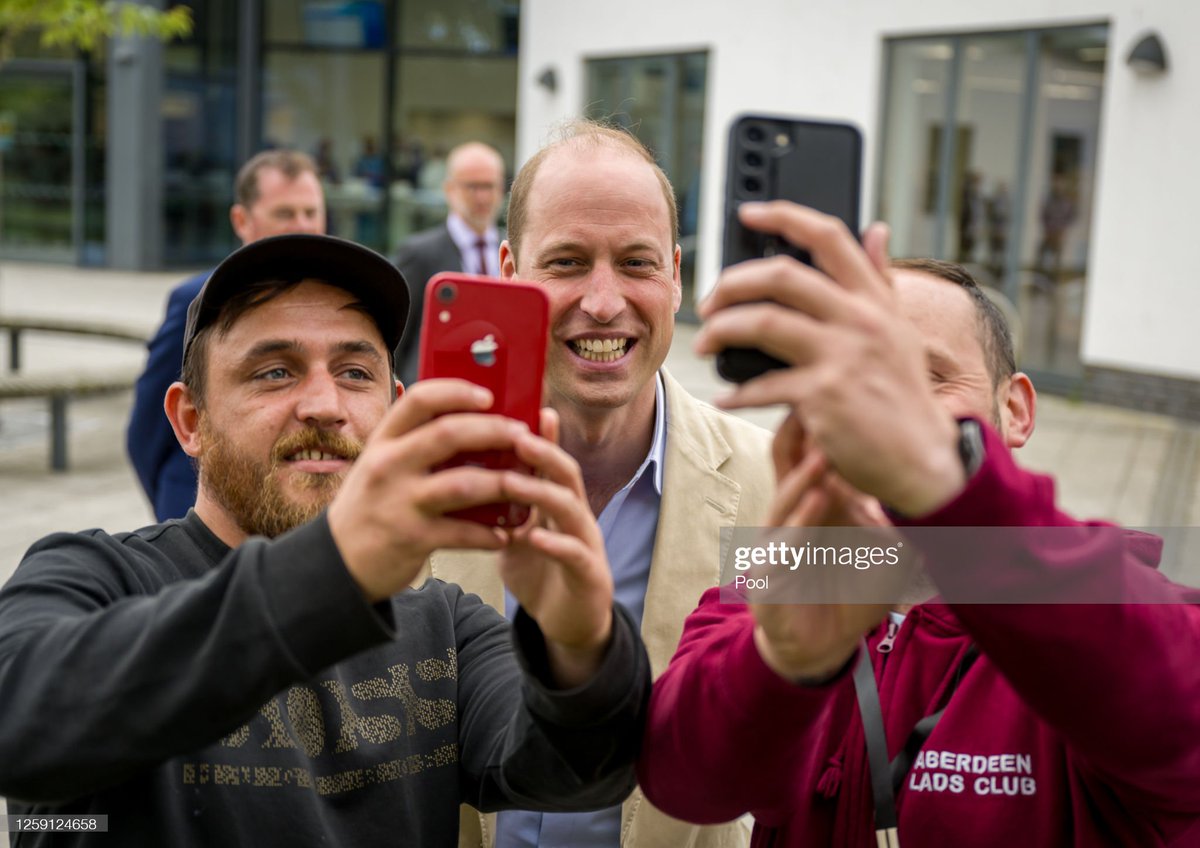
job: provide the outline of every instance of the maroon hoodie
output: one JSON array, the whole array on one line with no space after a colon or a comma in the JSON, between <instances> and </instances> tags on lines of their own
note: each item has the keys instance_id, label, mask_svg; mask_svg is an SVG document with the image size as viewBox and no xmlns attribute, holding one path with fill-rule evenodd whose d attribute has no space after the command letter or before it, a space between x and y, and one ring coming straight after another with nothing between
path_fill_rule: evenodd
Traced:
<instances>
[{"instance_id":1,"label":"maroon hoodie","mask_svg":"<svg viewBox=\"0 0 1200 848\"><path fill-rule=\"evenodd\" d=\"M1022 580L1059 579L1077 569L1114 568L1134 596L1159 603L1117 605L919 605L898 627L882 623L868 639L892 758L901 749L918 720L942 707L959 664L972 641L980 650L898 791L899 835L903 848L934 846L1200 846L1200 595L1171 583L1154 569L1160 547L1153 537L1103 533L1102 544L1069 545L1065 534L1013 535L1011 546L991 544L970 562L927 560L926 567L940 588L964 580L986 581L1017 561ZM702 824L755 815L754 846L874 846L873 806L863 729L849 672L820 687L793 686L766 667L753 644L754 621L747 606L722 604L713 588L686 622L678 652L655 685L638 777L648 799L670 815ZM1079 525L1055 508L1052 479L1020 470L994 432L986 431L987 460L955 501L912 525L1018 527ZM877 649L891 635L891 652Z\"/></svg>"}]
</instances>

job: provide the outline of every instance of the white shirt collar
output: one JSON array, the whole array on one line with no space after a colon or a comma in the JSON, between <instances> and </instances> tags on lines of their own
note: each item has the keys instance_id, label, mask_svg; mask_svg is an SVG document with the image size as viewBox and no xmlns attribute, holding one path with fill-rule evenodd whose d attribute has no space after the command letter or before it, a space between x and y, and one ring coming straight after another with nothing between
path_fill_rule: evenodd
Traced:
<instances>
[{"instance_id":1,"label":"white shirt collar","mask_svg":"<svg viewBox=\"0 0 1200 848\"><path fill-rule=\"evenodd\" d=\"M498 229L493 223L483 235L477 234L463 218L454 212L449 212L446 221L446 226L452 238L461 251L474 250L476 244L481 237L488 243L489 248L494 247L499 248Z\"/></svg>"},{"instance_id":2,"label":"white shirt collar","mask_svg":"<svg viewBox=\"0 0 1200 848\"><path fill-rule=\"evenodd\" d=\"M654 485L657 493L661 497L663 486L663 477L665 460L666 424L666 414L665 389L661 373L656 373L655 416L654 431L650 450L645 460L635 476L640 475L648 463L654 463Z\"/></svg>"}]
</instances>

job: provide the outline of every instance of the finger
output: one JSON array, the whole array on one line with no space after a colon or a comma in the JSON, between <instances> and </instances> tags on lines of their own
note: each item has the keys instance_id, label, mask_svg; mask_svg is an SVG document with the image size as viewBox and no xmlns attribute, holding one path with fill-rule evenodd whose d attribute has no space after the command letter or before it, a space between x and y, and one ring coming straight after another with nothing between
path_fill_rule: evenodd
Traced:
<instances>
[{"instance_id":1,"label":"finger","mask_svg":"<svg viewBox=\"0 0 1200 848\"><path fill-rule=\"evenodd\" d=\"M822 455L815 451L809 453L800 464L785 474L778 484L769 509L767 526L778 526L795 510L806 494L810 492L823 475L827 466Z\"/></svg>"},{"instance_id":2,"label":"finger","mask_svg":"<svg viewBox=\"0 0 1200 848\"><path fill-rule=\"evenodd\" d=\"M889 288L851 232L840 219L787 201L772 201L765 203L746 203L739 206L738 215L743 224L757 230L781 235L794 245L809 250L815 264L846 290L865 292L881 298Z\"/></svg>"},{"instance_id":3,"label":"finger","mask_svg":"<svg viewBox=\"0 0 1200 848\"><path fill-rule=\"evenodd\" d=\"M491 407L493 399L490 391L467 381L455 379L432 379L418 382L405 392L392 406L372 435L373 439L393 438L408 432L440 415L456 412L483 412Z\"/></svg>"},{"instance_id":4,"label":"finger","mask_svg":"<svg viewBox=\"0 0 1200 848\"><path fill-rule=\"evenodd\" d=\"M453 413L425 423L407 434L399 444L403 450L402 467L414 470L427 470L462 453L495 450L512 450L520 437L529 432L524 423L497 415L483 414Z\"/></svg>"},{"instance_id":5,"label":"finger","mask_svg":"<svg viewBox=\"0 0 1200 848\"><path fill-rule=\"evenodd\" d=\"M726 269L721 275L710 297L702 304L699 313L702 318L708 318L718 310L740 303L770 301L799 310L821 320L836 320L850 312L851 304L844 290L831 283L830 279L817 270L789 256L777 256L766 259L746 261Z\"/></svg>"},{"instance_id":6,"label":"finger","mask_svg":"<svg viewBox=\"0 0 1200 848\"><path fill-rule=\"evenodd\" d=\"M507 501L503 478L505 472L472 466L459 466L436 472L424 478L409 478L403 483L414 507L428 515L438 515L474 506Z\"/></svg>"},{"instance_id":7,"label":"finger","mask_svg":"<svg viewBox=\"0 0 1200 848\"><path fill-rule=\"evenodd\" d=\"M421 528L422 537L421 542L432 550L445 549L470 549L499 550L505 547L506 539L497 529L474 522L440 515L428 521Z\"/></svg>"},{"instance_id":8,"label":"finger","mask_svg":"<svg viewBox=\"0 0 1200 848\"><path fill-rule=\"evenodd\" d=\"M797 503L794 509L785 516L781 524L782 526L802 528L823 526L831 505L831 501L828 491L818 486L808 491Z\"/></svg>"},{"instance_id":9,"label":"finger","mask_svg":"<svg viewBox=\"0 0 1200 848\"><path fill-rule=\"evenodd\" d=\"M805 399L809 396L814 378L810 369L798 368L771 370L764 374L723 393L714 396L712 402L720 408L727 410L783 404L791 406L793 411L803 422L805 417Z\"/></svg>"},{"instance_id":10,"label":"finger","mask_svg":"<svg viewBox=\"0 0 1200 848\"><path fill-rule=\"evenodd\" d=\"M790 411L779 426L772 441L772 458L777 483L803 458L805 433L804 427L795 412Z\"/></svg>"},{"instance_id":11,"label":"finger","mask_svg":"<svg viewBox=\"0 0 1200 848\"><path fill-rule=\"evenodd\" d=\"M888 252L888 245L890 238L890 228L884 222L873 222L863 234L862 244L872 264L888 284L891 285L891 275L890 258Z\"/></svg>"},{"instance_id":12,"label":"finger","mask_svg":"<svg viewBox=\"0 0 1200 848\"><path fill-rule=\"evenodd\" d=\"M829 473L826 478L826 486L833 498L841 501L845 506L845 510L859 526L891 527L885 511L877 499L856 489L837 473Z\"/></svg>"},{"instance_id":13,"label":"finger","mask_svg":"<svg viewBox=\"0 0 1200 848\"><path fill-rule=\"evenodd\" d=\"M564 568L563 576L568 579L591 578L595 560L592 549L583 541L572 535L553 531L543 527L536 527L522 540L522 544L538 554L554 561ZM511 569L520 567L521 561L520 552L516 551L517 556L509 559L509 578L517 577Z\"/></svg>"},{"instance_id":14,"label":"finger","mask_svg":"<svg viewBox=\"0 0 1200 848\"><path fill-rule=\"evenodd\" d=\"M698 355L710 355L731 347L747 347L760 349L790 364L806 364L821 353L823 346L822 341L829 333L825 326L802 312L770 303L755 303L733 306L716 312L706 320L694 339L693 348Z\"/></svg>"},{"instance_id":15,"label":"finger","mask_svg":"<svg viewBox=\"0 0 1200 848\"><path fill-rule=\"evenodd\" d=\"M540 435L549 441L555 444L559 444L560 438L560 419L557 412L553 408L546 407L540 410Z\"/></svg>"},{"instance_id":16,"label":"finger","mask_svg":"<svg viewBox=\"0 0 1200 848\"><path fill-rule=\"evenodd\" d=\"M583 495L551 480L510 471L504 473L503 488L505 499L537 508L542 516L555 524L563 532L583 540L592 545L602 545L603 541L587 501Z\"/></svg>"},{"instance_id":17,"label":"finger","mask_svg":"<svg viewBox=\"0 0 1200 848\"><path fill-rule=\"evenodd\" d=\"M581 469L577 461L564 450L553 442L526 432L516 440L515 449L518 458L529 466L536 475L543 477L567 488L581 498L586 498Z\"/></svg>"}]
</instances>

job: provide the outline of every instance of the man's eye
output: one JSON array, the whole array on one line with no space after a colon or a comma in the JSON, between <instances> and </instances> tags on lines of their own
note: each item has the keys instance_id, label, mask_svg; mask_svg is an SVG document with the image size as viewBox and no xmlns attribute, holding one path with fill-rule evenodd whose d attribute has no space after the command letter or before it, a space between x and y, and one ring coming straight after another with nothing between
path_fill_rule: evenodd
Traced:
<instances>
[{"instance_id":1,"label":"man's eye","mask_svg":"<svg viewBox=\"0 0 1200 848\"><path fill-rule=\"evenodd\" d=\"M278 380L285 379L290 375L285 367L275 367L261 372L256 375L254 379L265 380Z\"/></svg>"},{"instance_id":2,"label":"man's eye","mask_svg":"<svg viewBox=\"0 0 1200 848\"><path fill-rule=\"evenodd\" d=\"M349 368L344 372L344 376L355 381L367 381L373 378L372 377L371 373L362 368Z\"/></svg>"}]
</instances>

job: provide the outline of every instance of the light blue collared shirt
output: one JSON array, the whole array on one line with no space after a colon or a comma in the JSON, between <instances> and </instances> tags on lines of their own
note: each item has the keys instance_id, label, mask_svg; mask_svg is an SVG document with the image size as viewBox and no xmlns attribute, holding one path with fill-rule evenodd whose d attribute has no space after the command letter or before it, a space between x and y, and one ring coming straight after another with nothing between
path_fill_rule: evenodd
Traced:
<instances>
[{"instance_id":1,"label":"light blue collared shirt","mask_svg":"<svg viewBox=\"0 0 1200 848\"><path fill-rule=\"evenodd\" d=\"M446 226L463 260L463 269L465 273L480 274L495 277L499 276L499 233L496 225L490 225L485 233L480 237L457 213L451 212L447 217ZM486 242L485 254L487 261L487 267L480 268L479 252L477 245L481 238Z\"/></svg>"},{"instance_id":2,"label":"light blue collared shirt","mask_svg":"<svg viewBox=\"0 0 1200 848\"><path fill-rule=\"evenodd\" d=\"M628 483L610 499L597 520L603 536L614 583L615 600L627 608L641 627L654 543L660 511L666 446L667 416L664 387L661 375L656 375L655 421L651 447L647 455ZM617 806L590 813L541 813L526 811L504 811L498 815L496 848L618 848L622 809ZM506 614L511 620L516 610L516 599L506 592Z\"/></svg>"}]
</instances>

